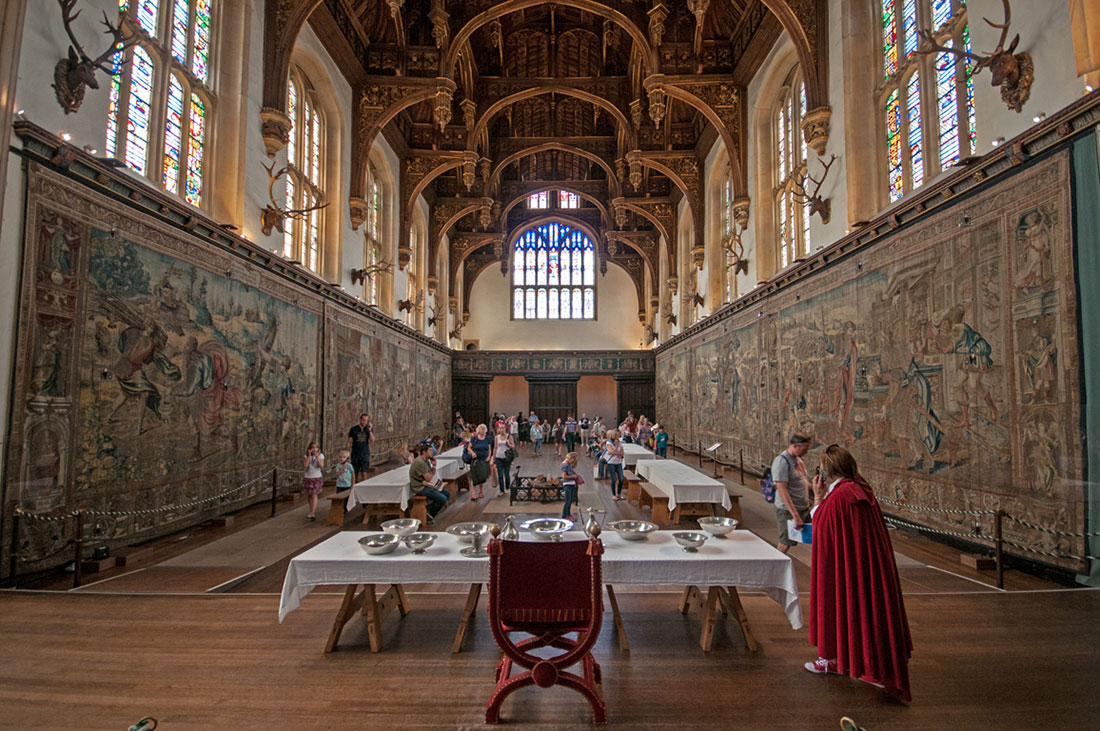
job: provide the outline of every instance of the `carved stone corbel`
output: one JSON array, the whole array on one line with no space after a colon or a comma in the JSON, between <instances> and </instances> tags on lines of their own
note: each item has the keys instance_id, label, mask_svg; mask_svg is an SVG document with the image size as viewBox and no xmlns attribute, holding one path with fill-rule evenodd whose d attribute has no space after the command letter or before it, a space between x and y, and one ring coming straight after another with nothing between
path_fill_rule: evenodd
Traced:
<instances>
[{"instance_id":1,"label":"carved stone corbel","mask_svg":"<svg viewBox=\"0 0 1100 731\"><path fill-rule=\"evenodd\" d=\"M637 160L629 162L629 180L630 184L635 191L640 190L642 183L642 164Z\"/></svg>"},{"instance_id":2,"label":"carved stone corbel","mask_svg":"<svg viewBox=\"0 0 1100 731\"><path fill-rule=\"evenodd\" d=\"M667 278L666 282L670 295L675 296L677 293L678 284L678 280L677 276L671 276Z\"/></svg>"},{"instance_id":3,"label":"carved stone corbel","mask_svg":"<svg viewBox=\"0 0 1100 731\"><path fill-rule=\"evenodd\" d=\"M445 131L452 118L452 106L454 86L453 81L449 89L447 86L441 86L437 91L435 96L433 112L433 118L441 132Z\"/></svg>"},{"instance_id":4,"label":"carved stone corbel","mask_svg":"<svg viewBox=\"0 0 1100 731\"><path fill-rule=\"evenodd\" d=\"M460 105L463 115L463 121L468 133L472 132L476 123L476 117L477 103L472 99L466 98L461 101Z\"/></svg>"},{"instance_id":5,"label":"carved stone corbel","mask_svg":"<svg viewBox=\"0 0 1100 731\"><path fill-rule=\"evenodd\" d=\"M808 112L803 118L801 125L802 132L807 145L820 155L824 155L829 136L829 125L831 117L831 107L820 107Z\"/></svg>"},{"instance_id":6,"label":"carved stone corbel","mask_svg":"<svg viewBox=\"0 0 1100 731\"><path fill-rule=\"evenodd\" d=\"M666 107L666 94L663 88L659 84L655 84L647 89L650 118L656 127L659 127L664 116Z\"/></svg>"},{"instance_id":7,"label":"carved stone corbel","mask_svg":"<svg viewBox=\"0 0 1100 731\"><path fill-rule=\"evenodd\" d=\"M265 107L260 110L262 136L268 157L273 157L288 144L292 125L290 118L285 112L269 107Z\"/></svg>"},{"instance_id":8,"label":"carved stone corbel","mask_svg":"<svg viewBox=\"0 0 1100 731\"><path fill-rule=\"evenodd\" d=\"M368 203L363 199L358 197L349 197L348 203L350 216L353 230L358 230L359 226L366 222L369 211Z\"/></svg>"},{"instance_id":9,"label":"carved stone corbel","mask_svg":"<svg viewBox=\"0 0 1100 731\"><path fill-rule=\"evenodd\" d=\"M643 121L643 103L641 99L636 99L630 102L630 114L633 125L637 131L641 128Z\"/></svg>"},{"instance_id":10,"label":"carved stone corbel","mask_svg":"<svg viewBox=\"0 0 1100 731\"><path fill-rule=\"evenodd\" d=\"M654 48L660 47L662 42L665 29L664 22L668 16L668 11L663 3L659 3L648 11L649 22L648 26L650 41Z\"/></svg>"},{"instance_id":11,"label":"carved stone corbel","mask_svg":"<svg viewBox=\"0 0 1100 731\"><path fill-rule=\"evenodd\" d=\"M458 298L455 294L448 297L448 309L451 314L457 314L458 308Z\"/></svg>"}]
</instances>

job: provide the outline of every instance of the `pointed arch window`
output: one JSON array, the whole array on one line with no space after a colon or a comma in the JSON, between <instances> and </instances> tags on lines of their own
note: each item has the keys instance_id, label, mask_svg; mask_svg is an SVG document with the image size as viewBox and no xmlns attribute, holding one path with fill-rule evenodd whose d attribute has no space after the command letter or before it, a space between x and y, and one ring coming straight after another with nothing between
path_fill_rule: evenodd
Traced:
<instances>
[{"instance_id":1,"label":"pointed arch window","mask_svg":"<svg viewBox=\"0 0 1100 731\"><path fill-rule=\"evenodd\" d=\"M958 162L961 157L972 155L976 149L976 123L973 94L973 64L949 53L917 54L921 41L917 31L928 29L943 47L971 50L965 0L879 0L882 26L882 82L877 93L884 120L887 170L886 187L890 203L921 186L926 180Z\"/></svg>"},{"instance_id":2,"label":"pointed arch window","mask_svg":"<svg viewBox=\"0 0 1100 731\"><path fill-rule=\"evenodd\" d=\"M794 188L804 175L808 148L801 130L801 124L807 108L805 89L800 68L796 66L790 73L781 88L773 117L776 143L775 158L777 163L775 197L776 214L780 267L785 268L810 251L809 208L795 200Z\"/></svg>"},{"instance_id":3,"label":"pointed arch window","mask_svg":"<svg viewBox=\"0 0 1100 731\"><path fill-rule=\"evenodd\" d=\"M307 77L296 67L292 67L288 84L288 112L292 125L287 147L288 157L288 169L286 177L286 209L304 209L321 204L324 199L324 121L322 112L314 90ZM323 210L313 210L298 219L286 219L284 226L284 256L298 261L313 271L319 271L321 264L321 232L323 228Z\"/></svg>"},{"instance_id":4,"label":"pointed arch window","mask_svg":"<svg viewBox=\"0 0 1100 731\"><path fill-rule=\"evenodd\" d=\"M118 158L134 171L160 183L166 190L197 206L203 206L206 195L206 153L210 123L216 103L209 72L213 25L212 0L121 0L119 4L120 24L125 34L141 41L123 55L115 54L116 73L110 77L105 147L107 155Z\"/></svg>"},{"instance_id":5,"label":"pointed arch window","mask_svg":"<svg viewBox=\"0 0 1100 731\"><path fill-rule=\"evenodd\" d=\"M365 285L365 299L368 304L377 305L379 285L379 275L375 269L381 258L381 231L382 187L375 169L372 164L368 169L367 200L366 242L365 259L366 265L372 272L367 278Z\"/></svg>"},{"instance_id":6,"label":"pointed arch window","mask_svg":"<svg viewBox=\"0 0 1100 731\"><path fill-rule=\"evenodd\" d=\"M592 320L596 318L595 263L595 245L584 232L565 223L549 222L521 233L513 245L512 287L513 319L581 319Z\"/></svg>"}]
</instances>

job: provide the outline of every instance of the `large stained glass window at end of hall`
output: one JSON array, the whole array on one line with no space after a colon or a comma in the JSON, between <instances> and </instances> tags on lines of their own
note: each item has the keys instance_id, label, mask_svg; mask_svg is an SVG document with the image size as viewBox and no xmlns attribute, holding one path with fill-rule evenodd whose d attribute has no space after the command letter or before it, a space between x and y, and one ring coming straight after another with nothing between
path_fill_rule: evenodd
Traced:
<instances>
[{"instance_id":1,"label":"large stained glass window at end of hall","mask_svg":"<svg viewBox=\"0 0 1100 731\"><path fill-rule=\"evenodd\" d=\"M551 222L527 230L518 237L513 246L512 302L513 306L513 319L559 319L592 320L596 318L595 275L595 245L584 232L563 223Z\"/></svg>"}]
</instances>

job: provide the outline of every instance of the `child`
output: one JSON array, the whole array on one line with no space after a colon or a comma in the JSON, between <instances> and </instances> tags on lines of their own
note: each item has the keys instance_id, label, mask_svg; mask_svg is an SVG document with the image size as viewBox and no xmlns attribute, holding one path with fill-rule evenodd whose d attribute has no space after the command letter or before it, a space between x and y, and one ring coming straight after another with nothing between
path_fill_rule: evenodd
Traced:
<instances>
[{"instance_id":1,"label":"child","mask_svg":"<svg viewBox=\"0 0 1100 731\"><path fill-rule=\"evenodd\" d=\"M669 435L662 426L658 424L654 439L655 439L655 452L658 457L667 458L667 447Z\"/></svg>"},{"instance_id":2,"label":"child","mask_svg":"<svg viewBox=\"0 0 1100 731\"><path fill-rule=\"evenodd\" d=\"M576 501L579 478L575 470L578 460L575 452L569 452L561 464L561 481L565 494L565 501L562 513L562 519L567 519L576 523L577 518L570 513L573 502Z\"/></svg>"},{"instance_id":3,"label":"child","mask_svg":"<svg viewBox=\"0 0 1100 731\"><path fill-rule=\"evenodd\" d=\"M350 453L348 450L341 450L338 455L340 461L336 468L336 484L338 493L350 489L353 483L354 469L349 461Z\"/></svg>"},{"instance_id":4,"label":"child","mask_svg":"<svg viewBox=\"0 0 1100 731\"><path fill-rule=\"evenodd\" d=\"M321 453L319 443L315 441L310 441L304 461L303 483L302 490L309 497L309 509L308 520L315 520L315 514L319 496L323 490L323 471L325 456Z\"/></svg>"}]
</instances>

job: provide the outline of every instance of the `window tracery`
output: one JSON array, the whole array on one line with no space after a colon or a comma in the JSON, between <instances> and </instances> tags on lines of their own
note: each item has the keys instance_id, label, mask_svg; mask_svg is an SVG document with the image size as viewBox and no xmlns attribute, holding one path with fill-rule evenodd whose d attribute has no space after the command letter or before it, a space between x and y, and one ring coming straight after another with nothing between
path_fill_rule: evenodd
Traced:
<instances>
[{"instance_id":1,"label":"window tracery","mask_svg":"<svg viewBox=\"0 0 1100 731\"><path fill-rule=\"evenodd\" d=\"M513 305L513 319L595 319L595 245L585 233L564 223L550 222L529 229L521 234L513 245L512 301Z\"/></svg>"}]
</instances>

